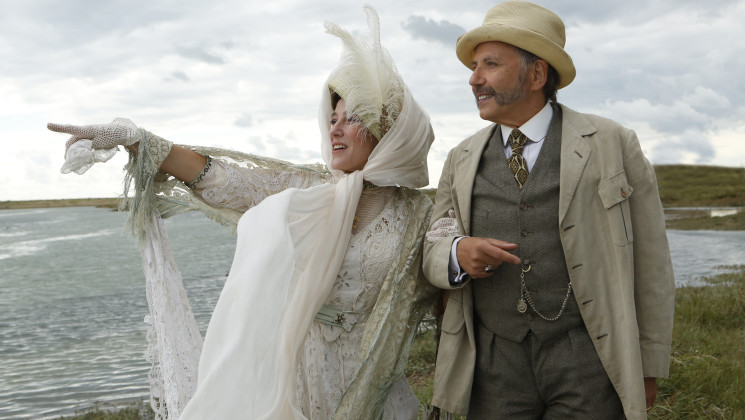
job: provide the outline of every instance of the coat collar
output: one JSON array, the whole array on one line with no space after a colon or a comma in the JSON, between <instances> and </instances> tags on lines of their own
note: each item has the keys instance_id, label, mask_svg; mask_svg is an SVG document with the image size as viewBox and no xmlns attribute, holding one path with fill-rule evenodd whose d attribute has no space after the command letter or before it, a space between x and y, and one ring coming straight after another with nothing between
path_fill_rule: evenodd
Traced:
<instances>
[{"instance_id":1,"label":"coat collar","mask_svg":"<svg viewBox=\"0 0 745 420\"><path fill-rule=\"evenodd\" d=\"M462 221L463 232L467 235L471 234L470 229L471 223L470 219L471 213L471 198L473 186L481 157L485 148L495 131L500 126L497 124L491 124L473 135L463 143L463 152L456 163L456 177L454 186L456 190L463 192L457 196L458 206L460 210L459 216Z\"/></svg>"},{"instance_id":2,"label":"coat collar","mask_svg":"<svg viewBox=\"0 0 745 420\"><path fill-rule=\"evenodd\" d=\"M559 213L559 224L563 221L575 192L582 174L592 152L591 146L585 137L591 135L597 131L590 121L581 114L563 105L558 104L562 111L562 132L561 155ZM456 174L453 187L458 191L457 202L460 212L459 217L462 222L463 231L466 235L470 235L471 197L475 178L483 151L497 128L499 124L491 124L476 133L464 141L461 146L462 150L455 165Z\"/></svg>"},{"instance_id":3,"label":"coat collar","mask_svg":"<svg viewBox=\"0 0 745 420\"><path fill-rule=\"evenodd\" d=\"M567 212L585 167L593 150L585 136L591 135L598 130L581 114L562 105L558 105L562 108L562 130L559 207L559 224L561 224Z\"/></svg>"}]
</instances>

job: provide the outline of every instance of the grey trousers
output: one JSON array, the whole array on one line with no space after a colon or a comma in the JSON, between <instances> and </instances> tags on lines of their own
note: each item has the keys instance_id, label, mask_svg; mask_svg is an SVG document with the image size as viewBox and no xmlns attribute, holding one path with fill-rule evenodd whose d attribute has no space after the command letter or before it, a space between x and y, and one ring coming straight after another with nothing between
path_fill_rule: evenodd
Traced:
<instances>
[{"instance_id":1,"label":"grey trousers","mask_svg":"<svg viewBox=\"0 0 745 420\"><path fill-rule=\"evenodd\" d=\"M530 332L522 342L517 343L498 337L478 322L476 329L477 357L468 419L625 419L620 399L599 360L591 340L584 325L543 343L536 335Z\"/></svg>"}]
</instances>

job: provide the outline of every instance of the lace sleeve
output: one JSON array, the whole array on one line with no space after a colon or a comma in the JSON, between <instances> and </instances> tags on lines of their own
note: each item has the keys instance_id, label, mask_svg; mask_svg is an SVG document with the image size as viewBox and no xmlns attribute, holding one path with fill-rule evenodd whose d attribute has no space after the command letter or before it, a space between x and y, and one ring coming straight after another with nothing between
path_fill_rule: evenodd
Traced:
<instances>
[{"instance_id":1,"label":"lace sleeve","mask_svg":"<svg viewBox=\"0 0 745 420\"><path fill-rule=\"evenodd\" d=\"M289 188L306 188L331 181L331 176L321 164L305 166L292 164L283 161L218 149L205 149L193 148L195 151L212 156L214 164L192 191L195 195L211 206L231 209L242 212L261 202L265 198Z\"/></svg>"}]
</instances>

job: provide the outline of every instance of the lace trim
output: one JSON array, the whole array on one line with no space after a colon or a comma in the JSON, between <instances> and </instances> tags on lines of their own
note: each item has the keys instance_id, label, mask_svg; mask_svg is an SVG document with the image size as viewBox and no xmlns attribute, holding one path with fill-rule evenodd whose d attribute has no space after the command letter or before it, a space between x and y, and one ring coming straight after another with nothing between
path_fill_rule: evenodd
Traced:
<instances>
[{"instance_id":1,"label":"lace trim","mask_svg":"<svg viewBox=\"0 0 745 420\"><path fill-rule=\"evenodd\" d=\"M198 361L202 345L202 338L185 292L182 281L166 236L162 220L157 210L156 179L164 177L158 171L161 164L171 151L172 143L144 130L139 130L142 137L137 155L131 154L126 169L125 189L121 206L129 204L130 210L127 227L138 240L146 282L146 293L150 312L146 319L150 326L147 333L148 345L145 358L152 364L148 376L150 383L150 403L157 419L177 419L195 391ZM131 183L134 183L135 197L127 202L127 197Z\"/></svg>"},{"instance_id":2,"label":"lace trim","mask_svg":"<svg viewBox=\"0 0 745 420\"><path fill-rule=\"evenodd\" d=\"M144 233L157 207L154 184L159 173L160 166L170 152L173 143L143 129L139 129L141 138L137 155L130 153L128 163L125 167L126 174L124 184L123 198L120 202L119 210L123 211L128 205L130 210L126 225L131 234L136 237L141 245L145 238ZM129 190L133 185L135 193L134 199L129 200ZM160 176L161 180L164 174Z\"/></svg>"}]
</instances>

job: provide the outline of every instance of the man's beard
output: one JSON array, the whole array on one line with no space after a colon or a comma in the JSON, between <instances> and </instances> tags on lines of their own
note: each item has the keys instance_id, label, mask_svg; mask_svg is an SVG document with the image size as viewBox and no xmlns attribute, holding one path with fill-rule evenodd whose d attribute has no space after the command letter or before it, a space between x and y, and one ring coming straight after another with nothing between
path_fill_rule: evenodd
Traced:
<instances>
[{"instance_id":1,"label":"man's beard","mask_svg":"<svg viewBox=\"0 0 745 420\"><path fill-rule=\"evenodd\" d=\"M497 104L501 106L509 105L517 102L523 99L527 95L527 91L520 84L510 89L500 92L494 92L494 99Z\"/></svg>"},{"instance_id":2,"label":"man's beard","mask_svg":"<svg viewBox=\"0 0 745 420\"><path fill-rule=\"evenodd\" d=\"M498 92L489 87L485 87L478 90L475 94L476 101L478 102L478 96L483 94L492 95L497 105L503 106L515 103L521 100L527 96L528 90L523 86L525 81L526 72L522 71L513 87Z\"/></svg>"}]
</instances>

